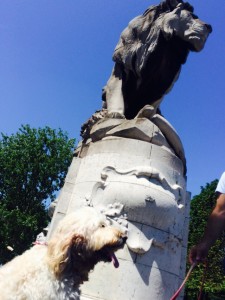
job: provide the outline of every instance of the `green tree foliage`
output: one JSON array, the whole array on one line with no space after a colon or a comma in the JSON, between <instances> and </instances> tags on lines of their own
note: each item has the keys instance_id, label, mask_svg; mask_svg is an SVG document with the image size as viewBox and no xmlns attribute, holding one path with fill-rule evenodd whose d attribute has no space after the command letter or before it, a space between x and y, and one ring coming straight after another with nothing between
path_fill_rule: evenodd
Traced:
<instances>
[{"instance_id":1,"label":"green tree foliage","mask_svg":"<svg viewBox=\"0 0 225 300\"><path fill-rule=\"evenodd\" d=\"M214 180L209 184L208 182L205 187L201 187L201 193L193 198L191 202L190 219L189 235L188 248L188 254L191 247L196 244L200 241L203 235L206 225L208 218L216 203L217 196L215 192L218 180ZM204 286L204 297L201 299L205 299L214 300L225 299L225 279L222 261L223 262L225 255L225 239L223 234L211 249L208 256L207 263L207 268L205 281ZM201 264L196 267L193 272L186 285L186 295L185 299L191 300L197 299L197 298L203 277L205 267ZM188 263L187 268L191 267Z\"/></svg>"},{"instance_id":2,"label":"green tree foliage","mask_svg":"<svg viewBox=\"0 0 225 300\"><path fill-rule=\"evenodd\" d=\"M30 246L36 237L48 223L48 218L45 203L47 199L53 200L57 191L63 186L64 180L69 166L71 162L75 141L74 139L69 139L66 133L61 130L54 130L49 127L34 129L27 125L22 125L19 129L17 133L10 136L1 133L0 146L0 246L0 263L4 263L16 255L21 253ZM10 252L6 246L10 246L15 250Z\"/></svg>"}]
</instances>

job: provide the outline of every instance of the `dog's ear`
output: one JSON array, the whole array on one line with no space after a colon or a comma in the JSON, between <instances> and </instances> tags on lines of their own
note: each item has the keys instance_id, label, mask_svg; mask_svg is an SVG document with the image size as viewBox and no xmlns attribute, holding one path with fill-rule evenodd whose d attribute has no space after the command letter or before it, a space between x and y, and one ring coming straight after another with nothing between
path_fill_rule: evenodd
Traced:
<instances>
[{"instance_id":1,"label":"dog's ear","mask_svg":"<svg viewBox=\"0 0 225 300\"><path fill-rule=\"evenodd\" d=\"M48 264L49 266L52 270L57 278L61 277L64 272L69 272L73 267L73 263L72 261L75 256L78 256L82 254L86 247L86 240L82 235L78 234L76 234L69 236L65 237L59 236L57 235L49 241L48 246Z\"/></svg>"},{"instance_id":2,"label":"dog's ear","mask_svg":"<svg viewBox=\"0 0 225 300\"><path fill-rule=\"evenodd\" d=\"M74 234L71 240L71 245L69 250L73 252L74 253L81 254L81 252L85 251L87 248L87 241L84 237L84 236L78 234Z\"/></svg>"}]
</instances>

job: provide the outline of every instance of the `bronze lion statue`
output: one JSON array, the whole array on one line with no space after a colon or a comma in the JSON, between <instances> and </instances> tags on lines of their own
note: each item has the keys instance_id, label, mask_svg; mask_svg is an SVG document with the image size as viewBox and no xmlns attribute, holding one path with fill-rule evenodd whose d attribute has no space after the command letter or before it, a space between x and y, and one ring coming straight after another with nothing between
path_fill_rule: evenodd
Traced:
<instances>
[{"instance_id":1,"label":"bronze lion statue","mask_svg":"<svg viewBox=\"0 0 225 300\"><path fill-rule=\"evenodd\" d=\"M157 109L163 97L172 87L174 83L178 78L181 67L186 61L189 51L199 51L203 49L207 38L212 30L211 26L200 20L193 12L193 8L190 4L177 0L166 0L159 4L148 8L143 14L133 19L121 34L119 41L114 51L113 58L115 65L106 86L103 89L103 101L105 101L104 108L107 108L109 117L125 117L130 120L135 117L141 108L148 104L153 106Z\"/></svg>"}]
</instances>

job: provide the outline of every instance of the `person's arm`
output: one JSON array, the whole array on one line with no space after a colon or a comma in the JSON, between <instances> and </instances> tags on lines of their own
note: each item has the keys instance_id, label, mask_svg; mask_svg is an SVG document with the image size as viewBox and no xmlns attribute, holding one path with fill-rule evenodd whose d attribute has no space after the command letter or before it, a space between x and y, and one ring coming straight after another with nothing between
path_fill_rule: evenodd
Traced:
<instances>
[{"instance_id":1,"label":"person's arm","mask_svg":"<svg viewBox=\"0 0 225 300\"><path fill-rule=\"evenodd\" d=\"M208 220L204 235L203 236L202 240L197 245L192 248L189 254L189 259L190 263L199 262L203 262L206 258L208 254L208 252L210 248L215 242L218 239L222 232L225 228L225 194L220 194L217 200L216 206L212 212Z\"/></svg>"}]
</instances>

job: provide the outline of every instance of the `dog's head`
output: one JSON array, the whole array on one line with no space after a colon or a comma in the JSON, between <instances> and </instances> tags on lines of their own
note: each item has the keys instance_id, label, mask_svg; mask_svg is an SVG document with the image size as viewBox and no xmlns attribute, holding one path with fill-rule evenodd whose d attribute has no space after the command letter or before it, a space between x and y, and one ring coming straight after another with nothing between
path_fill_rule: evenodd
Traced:
<instances>
[{"instance_id":1,"label":"dog's head","mask_svg":"<svg viewBox=\"0 0 225 300\"><path fill-rule=\"evenodd\" d=\"M112 261L115 267L118 267L118 261L115 256L114 252L119 248L122 248L126 240L126 233L124 229L114 225L106 216L91 207L84 207L73 213L69 214L62 220L48 244L48 265L54 273L57 278L61 277L67 274L79 276L81 281L86 280L88 273L98 261Z\"/></svg>"}]
</instances>

